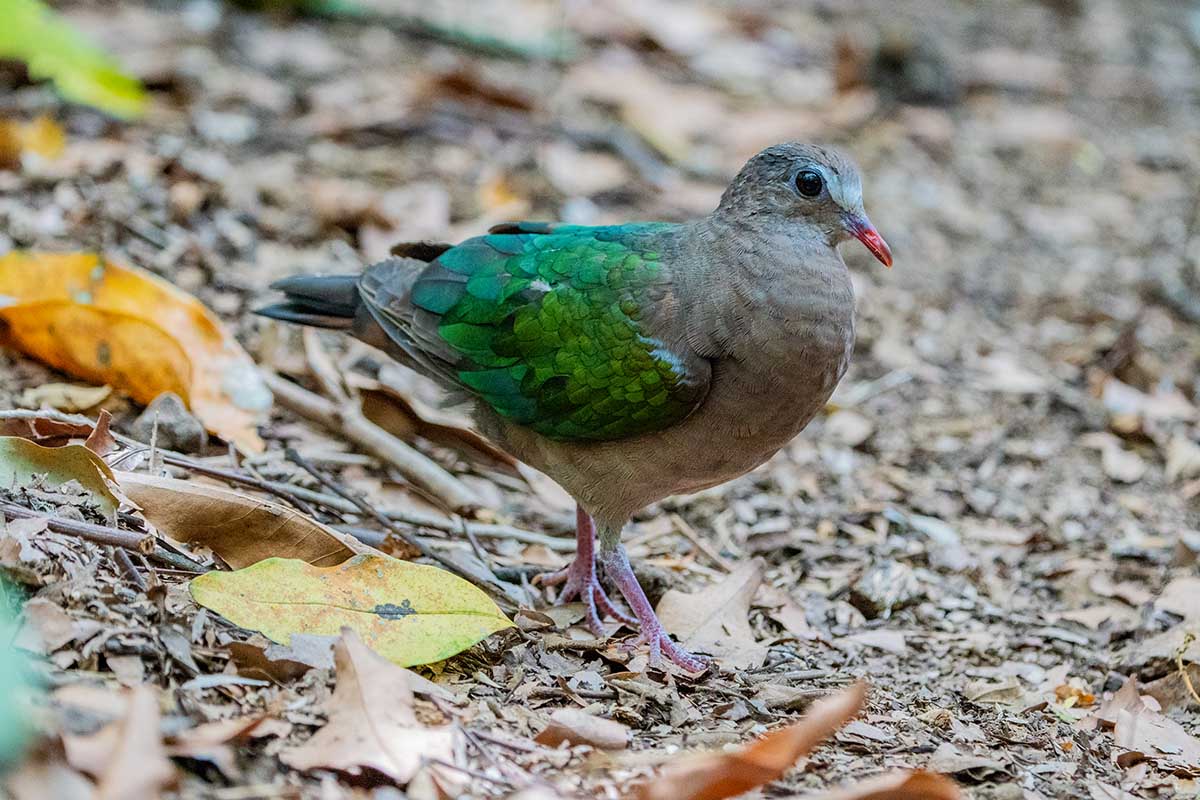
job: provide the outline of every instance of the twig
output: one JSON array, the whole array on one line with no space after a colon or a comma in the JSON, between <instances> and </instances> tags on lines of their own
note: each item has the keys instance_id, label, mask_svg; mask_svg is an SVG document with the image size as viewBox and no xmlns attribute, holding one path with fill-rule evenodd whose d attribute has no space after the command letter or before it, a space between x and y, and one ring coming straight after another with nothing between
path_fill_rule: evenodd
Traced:
<instances>
[{"instance_id":1,"label":"twig","mask_svg":"<svg viewBox=\"0 0 1200 800\"><path fill-rule=\"evenodd\" d=\"M271 481L249 472L237 472L214 467L184 456L172 453L162 453L164 462L168 464L232 483L251 487L290 503L303 513L311 517L316 517L315 511L304 498L290 490L297 488L284 483Z\"/></svg>"},{"instance_id":2,"label":"twig","mask_svg":"<svg viewBox=\"0 0 1200 800\"><path fill-rule=\"evenodd\" d=\"M127 550L123 548L112 548L111 552L112 556L122 571L131 582L143 593L147 592L149 587L145 580L138 571Z\"/></svg>"},{"instance_id":3,"label":"twig","mask_svg":"<svg viewBox=\"0 0 1200 800\"><path fill-rule=\"evenodd\" d=\"M529 753L538 751L538 747L522 741L511 741L499 738L485 731L474 731L475 735L480 739L518 752Z\"/></svg>"},{"instance_id":4,"label":"twig","mask_svg":"<svg viewBox=\"0 0 1200 800\"><path fill-rule=\"evenodd\" d=\"M504 779L497 779L480 772L437 758L424 758L424 763L438 766L459 772L477 780L487 782L505 789L511 790L513 786L510 782Z\"/></svg>"},{"instance_id":5,"label":"twig","mask_svg":"<svg viewBox=\"0 0 1200 800\"><path fill-rule=\"evenodd\" d=\"M209 571L206 567L180 554L173 553L158 545L153 535L134 533L86 522L67 519L35 511L14 503L0 500L0 514L11 519L46 519L49 529L61 534L77 537L100 544L109 545L137 552L186 572L201 573Z\"/></svg>"},{"instance_id":6,"label":"twig","mask_svg":"<svg viewBox=\"0 0 1200 800\"><path fill-rule=\"evenodd\" d=\"M309 516L316 516L310 504L315 504L340 513L358 513L360 507L338 496L245 473L214 467L177 452L158 449L164 463L189 470L233 484L249 486L288 502ZM471 534L479 538L496 539L511 539L528 544L541 545L558 552L574 552L575 539L554 536L507 525L462 520ZM387 518L407 525L454 533L462 532L458 521L427 512L405 509L388 509L379 511ZM43 410L0 410L0 419L45 419L66 424L94 425L95 421L81 415L75 415L47 409ZM146 444L112 430L118 442L132 449L120 453L112 464L148 449Z\"/></svg>"},{"instance_id":7,"label":"twig","mask_svg":"<svg viewBox=\"0 0 1200 800\"><path fill-rule=\"evenodd\" d=\"M385 462L395 467L409 480L441 501L454 512L465 511L478 507L480 502L476 494L464 484L430 459L367 419L352 402L339 407L329 400L275 374L269 372L264 374L268 384L281 404L298 414L335 430Z\"/></svg>"},{"instance_id":8,"label":"twig","mask_svg":"<svg viewBox=\"0 0 1200 800\"><path fill-rule=\"evenodd\" d=\"M463 520L469 532L478 538L511 539L525 543L541 545L553 550L563 552L573 552L576 546L573 538L557 537L500 524L484 523ZM358 513L358 506L337 496L298 486L267 480L263 483L282 495L292 491L296 497L341 513ZM436 515L414 510L400 509L380 509L379 513L391 520L416 527L421 527L451 533L458 533L462 530L454 519L446 519Z\"/></svg>"},{"instance_id":9,"label":"twig","mask_svg":"<svg viewBox=\"0 0 1200 800\"><path fill-rule=\"evenodd\" d=\"M584 652L594 652L605 650L610 643L608 639L597 639L575 640L557 636L552 638L548 637L544 641L544 646L546 650L551 652L565 650L570 650Z\"/></svg>"},{"instance_id":10,"label":"twig","mask_svg":"<svg viewBox=\"0 0 1200 800\"><path fill-rule=\"evenodd\" d=\"M832 404L842 408L852 408L861 405L870 399L912 381L914 376L910 373L902 370L894 370L877 379L852 386L839 398L835 399Z\"/></svg>"},{"instance_id":11,"label":"twig","mask_svg":"<svg viewBox=\"0 0 1200 800\"><path fill-rule=\"evenodd\" d=\"M530 699L536 699L569 698L569 693L558 687L537 686L533 688L528 695ZM616 690L608 689L594 690L580 688L572 692L582 698L602 700L610 700L617 699L619 695Z\"/></svg>"},{"instance_id":12,"label":"twig","mask_svg":"<svg viewBox=\"0 0 1200 800\"><path fill-rule=\"evenodd\" d=\"M288 460L305 470L323 485L355 505L359 512L372 518L423 556L437 562L456 574L490 593L494 591L492 587L463 570L450 559L432 549L428 543L402 529L359 497L340 486L310 463L291 447L285 451Z\"/></svg>"},{"instance_id":13,"label":"twig","mask_svg":"<svg viewBox=\"0 0 1200 800\"><path fill-rule=\"evenodd\" d=\"M1189 647L1196 637L1191 631L1186 633L1182 643L1177 649L1174 655L1176 666L1189 692L1198 705L1200 702L1200 695L1197 691L1191 680L1187 666L1184 664L1183 657Z\"/></svg>"},{"instance_id":14,"label":"twig","mask_svg":"<svg viewBox=\"0 0 1200 800\"><path fill-rule=\"evenodd\" d=\"M675 526L683 536L726 572L733 572L734 566L706 541L681 517L677 514L671 514L671 519Z\"/></svg>"}]
</instances>

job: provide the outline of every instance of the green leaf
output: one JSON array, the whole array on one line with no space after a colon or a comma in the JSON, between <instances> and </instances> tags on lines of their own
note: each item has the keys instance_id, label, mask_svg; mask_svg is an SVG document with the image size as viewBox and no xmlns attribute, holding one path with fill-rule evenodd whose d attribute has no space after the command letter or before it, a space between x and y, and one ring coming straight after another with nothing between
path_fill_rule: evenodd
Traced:
<instances>
[{"instance_id":1,"label":"green leaf","mask_svg":"<svg viewBox=\"0 0 1200 800\"><path fill-rule=\"evenodd\" d=\"M10 620L6 602L0 602L0 768L16 759L28 737L27 716L20 707L18 697L27 687L24 677L24 659L13 643L15 630ZM4 587L0 585L0 596L4 591Z\"/></svg>"},{"instance_id":2,"label":"green leaf","mask_svg":"<svg viewBox=\"0 0 1200 800\"><path fill-rule=\"evenodd\" d=\"M83 445L69 445L61 447L44 447L19 436L0 437L0 486L9 487L31 483L36 476L44 476L47 483L55 487L74 479L90 493L104 515L114 522L119 501L111 488L115 481L112 471L102 459Z\"/></svg>"},{"instance_id":3,"label":"green leaf","mask_svg":"<svg viewBox=\"0 0 1200 800\"><path fill-rule=\"evenodd\" d=\"M195 601L242 627L258 631L274 641L287 645L294 633L337 636L343 626L353 628L374 651L402 666L432 663L453 656L512 623L485 593L457 576L440 569L383 556L360 555L332 567L316 567L297 559L270 558L235 572L210 572L193 580L190 587Z\"/></svg>"},{"instance_id":4,"label":"green leaf","mask_svg":"<svg viewBox=\"0 0 1200 800\"><path fill-rule=\"evenodd\" d=\"M91 106L123 119L136 118L144 112L145 94L140 82L123 72L113 60L39 0L0 0L0 58L10 58L25 62L31 78L52 80L60 95L69 100Z\"/></svg>"}]
</instances>

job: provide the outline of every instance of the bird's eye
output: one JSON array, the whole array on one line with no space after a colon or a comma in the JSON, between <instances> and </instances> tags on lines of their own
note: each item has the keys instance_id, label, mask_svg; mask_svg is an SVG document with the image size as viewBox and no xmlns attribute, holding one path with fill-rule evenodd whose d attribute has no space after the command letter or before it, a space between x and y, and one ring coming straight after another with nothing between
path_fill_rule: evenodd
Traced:
<instances>
[{"instance_id":1,"label":"bird's eye","mask_svg":"<svg viewBox=\"0 0 1200 800\"><path fill-rule=\"evenodd\" d=\"M803 196L809 198L817 197L821 192L824 186L824 181L820 174L811 170L803 170L797 174L795 182L798 192Z\"/></svg>"}]
</instances>

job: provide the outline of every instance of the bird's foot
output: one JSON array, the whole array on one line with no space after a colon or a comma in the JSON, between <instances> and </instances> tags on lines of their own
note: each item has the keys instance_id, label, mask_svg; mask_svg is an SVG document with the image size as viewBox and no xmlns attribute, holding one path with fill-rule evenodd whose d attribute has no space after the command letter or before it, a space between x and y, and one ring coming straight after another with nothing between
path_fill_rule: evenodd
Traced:
<instances>
[{"instance_id":1,"label":"bird's foot","mask_svg":"<svg viewBox=\"0 0 1200 800\"><path fill-rule=\"evenodd\" d=\"M642 625L640 634L635 640L623 646L631 650L644 644L648 646L650 667L662 670L664 657L684 670L694 673L703 672L708 666L708 660L692 654L674 642L658 622L657 617L653 617Z\"/></svg>"},{"instance_id":2,"label":"bird's foot","mask_svg":"<svg viewBox=\"0 0 1200 800\"><path fill-rule=\"evenodd\" d=\"M614 548L600 554L606 573L619 589L638 619L639 636L625 647L632 649L644 644L648 646L650 667L662 669L664 657L688 672L702 672L708 667L708 661L692 654L671 640L645 594L630 565L624 549L619 544Z\"/></svg>"},{"instance_id":3,"label":"bird's foot","mask_svg":"<svg viewBox=\"0 0 1200 800\"><path fill-rule=\"evenodd\" d=\"M637 628L637 620L623 612L614 605L600 583L594 563L590 557L586 559L577 556L569 566L554 572L544 573L534 578L534 584L551 586L562 585L563 587L558 597L559 604L578 599L586 606L586 624L590 631L598 637L605 637L601 614L609 616L632 628Z\"/></svg>"}]
</instances>

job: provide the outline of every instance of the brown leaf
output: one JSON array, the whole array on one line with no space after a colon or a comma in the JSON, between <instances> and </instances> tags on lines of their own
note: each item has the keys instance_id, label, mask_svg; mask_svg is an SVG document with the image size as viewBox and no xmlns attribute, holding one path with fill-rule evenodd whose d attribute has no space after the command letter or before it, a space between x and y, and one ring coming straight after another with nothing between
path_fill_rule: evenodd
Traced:
<instances>
[{"instance_id":1,"label":"brown leaf","mask_svg":"<svg viewBox=\"0 0 1200 800\"><path fill-rule=\"evenodd\" d=\"M953 780L939 774L919 770L891 772L853 785L845 789L814 795L804 795L796 800L959 800L961 793Z\"/></svg>"},{"instance_id":2,"label":"brown leaf","mask_svg":"<svg viewBox=\"0 0 1200 800\"><path fill-rule=\"evenodd\" d=\"M103 458L115 449L117 443L110 430L111 414L106 410L101 410L95 426L84 442L85 447Z\"/></svg>"},{"instance_id":3,"label":"brown leaf","mask_svg":"<svg viewBox=\"0 0 1200 800\"><path fill-rule=\"evenodd\" d=\"M49 798L56 800L94 800L95 793L93 784L80 773L68 765L58 743L48 743L38 748L11 771L0 785L0 791L7 791L13 800L45 800Z\"/></svg>"},{"instance_id":4,"label":"brown leaf","mask_svg":"<svg viewBox=\"0 0 1200 800\"><path fill-rule=\"evenodd\" d=\"M453 734L450 728L429 728L418 722L415 715L409 671L395 665L369 649L353 630L345 629L335 646L336 687L327 705L328 723L304 743L281 753L280 758L285 764L299 770L330 769L360 776L365 769L376 770L402 786L410 781L427 758L451 760L453 752Z\"/></svg>"},{"instance_id":5,"label":"brown leaf","mask_svg":"<svg viewBox=\"0 0 1200 800\"><path fill-rule=\"evenodd\" d=\"M152 800L159 797L162 790L175 782L175 768L167 756L159 731L160 719L157 692L149 686L139 686L126 693L122 717L89 736L64 736L67 759L70 765L97 778L96 800Z\"/></svg>"},{"instance_id":6,"label":"brown leaf","mask_svg":"<svg viewBox=\"0 0 1200 800\"><path fill-rule=\"evenodd\" d=\"M565 708L554 711L551 716L549 725L534 738L536 742L553 748L564 742L568 742L572 745L587 745L604 750L620 750L627 747L629 739L629 729L621 723L571 708Z\"/></svg>"},{"instance_id":7,"label":"brown leaf","mask_svg":"<svg viewBox=\"0 0 1200 800\"><path fill-rule=\"evenodd\" d=\"M43 598L33 598L26 603L22 613L25 623L15 642L16 646L35 652L46 654L51 653L74 641L85 641L98 633L102 626L99 622L89 619L76 619L67 614L59 605Z\"/></svg>"},{"instance_id":8,"label":"brown leaf","mask_svg":"<svg viewBox=\"0 0 1200 800\"><path fill-rule=\"evenodd\" d=\"M638 797L642 800L720 800L738 795L778 779L800 758L808 753L860 711L865 699L867 686L859 681L842 692L815 702L809 712L797 723L771 732L756 741L734 752L714 752L686 758L667 768L657 777L639 788Z\"/></svg>"},{"instance_id":9,"label":"brown leaf","mask_svg":"<svg viewBox=\"0 0 1200 800\"><path fill-rule=\"evenodd\" d=\"M757 642L749 623L750 604L762 580L761 565L757 562L747 562L714 586L710 586L697 593L688 594L675 590L668 591L659 602L657 613L667 631L677 637L685 648L716 656L725 664L734 668L747 669L761 666L767 654L767 647Z\"/></svg>"},{"instance_id":10,"label":"brown leaf","mask_svg":"<svg viewBox=\"0 0 1200 800\"><path fill-rule=\"evenodd\" d=\"M292 635L288 645L283 645L260 639L261 644L254 642L232 642L227 646L240 675L285 683L298 679L312 669L332 669L334 665L332 651L333 637L297 633Z\"/></svg>"},{"instance_id":11,"label":"brown leaf","mask_svg":"<svg viewBox=\"0 0 1200 800\"><path fill-rule=\"evenodd\" d=\"M261 713L205 723L175 734L166 752L173 757L183 757L213 763L226 777L235 779L240 777L241 771L237 766L234 753L230 743L249 737L258 726L266 719L266 715Z\"/></svg>"},{"instance_id":12,"label":"brown leaf","mask_svg":"<svg viewBox=\"0 0 1200 800\"><path fill-rule=\"evenodd\" d=\"M372 549L292 509L228 489L190 481L117 471L117 481L132 500L142 507L144 516L164 534L178 541L208 547L233 568L239 569L277 555L300 559L317 566L337 565L357 554L377 552Z\"/></svg>"},{"instance_id":13,"label":"brown leaf","mask_svg":"<svg viewBox=\"0 0 1200 800\"><path fill-rule=\"evenodd\" d=\"M1145 758L1156 760L1162 768L1195 770L1200 764L1200 741L1178 723L1160 713L1158 702L1151 697L1140 695L1136 678L1129 676L1119 690L1106 699L1095 713L1077 723L1079 728L1089 730L1102 723L1113 727L1114 744L1125 755L1136 761Z\"/></svg>"},{"instance_id":14,"label":"brown leaf","mask_svg":"<svg viewBox=\"0 0 1200 800\"><path fill-rule=\"evenodd\" d=\"M64 444L72 438L88 436L94 429L94 425L89 422L72 423L41 416L13 417L0 420L0 436L20 436L46 446L56 446Z\"/></svg>"}]
</instances>

